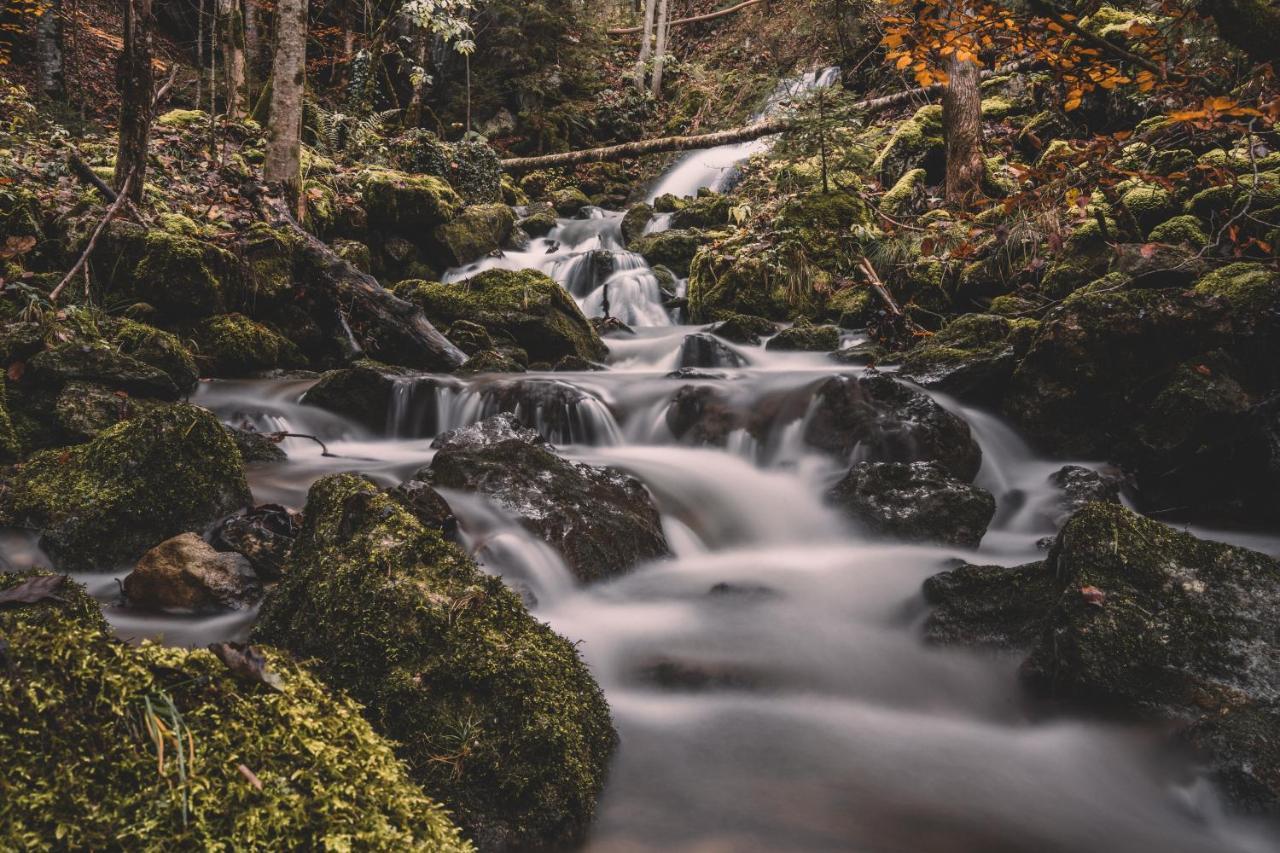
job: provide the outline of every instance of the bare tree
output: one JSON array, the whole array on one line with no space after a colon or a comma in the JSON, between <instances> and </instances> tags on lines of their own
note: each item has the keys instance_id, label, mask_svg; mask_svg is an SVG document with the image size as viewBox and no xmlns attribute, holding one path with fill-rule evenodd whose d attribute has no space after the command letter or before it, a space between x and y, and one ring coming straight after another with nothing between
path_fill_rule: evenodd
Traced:
<instances>
[{"instance_id":1,"label":"bare tree","mask_svg":"<svg viewBox=\"0 0 1280 853\"><path fill-rule=\"evenodd\" d=\"M979 86L980 70L974 62L956 58L953 54L945 59L944 68L949 78L942 95L943 117L943 134L946 141L946 160L945 193L947 201L952 204L967 205L980 196L985 167L982 154L981 99Z\"/></svg>"},{"instance_id":2,"label":"bare tree","mask_svg":"<svg viewBox=\"0 0 1280 853\"><path fill-rule=\"evenodd\" d=\"M229 118L238 119L245 114L246 87L245 34L244 19L239 0L218 0L220 22L222 29L223 68L226 111Z\"/></svg>"},{"instance_id":3,"label":"bare tree","mask_svg":"<svg viewBox=\"0 0 1280 853\"><path fill-rule=\"evenodd\" d=\"M270 112L267 149L264 167L264 178L269 183L282 185L287 199L296 207L300 199L300 145L305 77L305 56L307 25L307 0L281 0L277 5L276 48L272 70Z\"/></svg>"},{"instance_id":4,"label":"bare tree","mask_svg":"<svg viewBox=\"0 0 1280 853\"><path fill-rule=\"evenodd\" d=\"M63 35L63 12L61 0L52 0L40 16L37 26L37 44L39 87L41 93L47 97L61 99L65 94Z\"/></svg>"},{"instance_id":5,"label":"bare tree","mask_svg":"<svg viewBox=\"0 0 1280 853\"><path fill-rule=\"evenodd\" d=\"M127 192L128 199L136 204L142 202L154 92L154 75L152 65L152 44L153 14L151 0L125 0L123 50L118 61L117 72L121 101L118 148L114 176L114 186L117 191Z\"/></svg>"},{"instance_id":6,"label":"bare tree","mask_svg":"<svg viewBox=\"0 0 1280 853\"><path fill-rule=\"evenodd\" d=\"M653 76L651 82L651 92L654 97L658 97L661 90L662 74L666 51L669 26L669 0L658 0L659 4Z\"/></svg>"},{"instance_id":7,"label":"bare tree","mask_svg":"<svg viewBox=\"0 0 1280 853\"><path fill-rule=\"evenodd\" d=\"M655 0L645 0L644 9L643 27L641 33L641 43L639 56L635 69L635 84L638 89L643 90L645 83L645 69L651 53L655 6Z\"/></svg>"}]
</instances>

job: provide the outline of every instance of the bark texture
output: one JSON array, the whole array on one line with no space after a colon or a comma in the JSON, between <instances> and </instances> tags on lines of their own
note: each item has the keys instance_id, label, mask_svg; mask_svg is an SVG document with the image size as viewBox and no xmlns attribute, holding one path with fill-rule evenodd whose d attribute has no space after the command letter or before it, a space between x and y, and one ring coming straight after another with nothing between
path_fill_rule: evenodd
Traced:
<instances>
[{"instance_id":1,"label":"bark texture","mask_svg":"<svg viewBox=\"0 0 1280 853\"><path fill-rule=\"evenodd\" d=\"M644 14L640 52L635 71L635 82L637 89L642 91L645 85L646 65L650 57L652 46L652 34L655 10L655 0L645 0L644 7Z\"/></svg>"},{"instance_id":2,"label":"bark texture","mask_svg":"<svg viewBox=\"0 0 1280 853\"><path fill-rule=\"evenodd\" d=\"M239 0L219 0L220 8L219 16L222 28L224 84L226 111L229 118L238 119L244 116L246 99L246 70L244 17Z\"/></svg>"},{"instance_id":3,"label":"bark texture","mask_svg":"<svg viewBox=\"0 0 1280 853\"><path fill-rule=\"evenodd\" d=\"M272 71L270 113L267 150L264 166L264 178L270 184L282 185L291 204L296 206L300 193L300 142L305 74L305 56L307 25L307 0L281 0L277 5L277 39Z\"/></svg>"},{"instance_id":4,"label":"bark texture","mask_svg":"<svg viewBox=\"0 0 1280 853\"><path fill-rule=\"evenodd\" d=\"M126 0L123 33L123 49L118 62L117 70L121 101L119 137L113 185L119 192L129 177L127 197L136 204L141 204L144 189L154 87L154 75L152 63L152 47L153 13L151 0Z\"/></svg>"},{"instance_id":5,"label":"bark texture","mask_svg":"<svg viewBox=\"0 0 1280 853\"><path fill-rule=\"evenodd\" d=\"M1271 63L1275 67L1280 68L1280 7L1265 0L1203 0L1199 5L1199 11L1213 18L1222 38L1242 50L1254 61Z\"/></svg>"},{"instance_id":6,"label":"bark texture","mask_svg":"<svg viewBox=\"0 0 1280 853\"><path fill-rule=\"evenodd\" d=\"M65 94L62 9L62 0L52 0L39 18L37 25L37 47L39 82L39 87L42 94L50 98L61 99Z\"/></svg>"},{"instance_id":7,"label":"bark texture","mask_svg":"<svg viewBox=\"0 0 1280 853\"><path fill-rule=\"evenodd\" d=\"M654 67L651 83L651 93L655 98L660 95L663 69L666 53L669 24L669 10L670 0L658 0L658 16L656 28L656 41Z\"/></svg>"},{"instance_id":8,"label":"bark texture","mask_svg":"<svg viewBox=\"0 0 1280 853\"><path fill-rule=\"evenodd\" d=\"M985 167L982 154L981 97L979 88L980 74L976 64L949 57L943 65L950 81L944 87L942 96L943 114L943 131L946 142L946 199L951 204L967 205L980 196Z\"/></svg>"}]
</instances>

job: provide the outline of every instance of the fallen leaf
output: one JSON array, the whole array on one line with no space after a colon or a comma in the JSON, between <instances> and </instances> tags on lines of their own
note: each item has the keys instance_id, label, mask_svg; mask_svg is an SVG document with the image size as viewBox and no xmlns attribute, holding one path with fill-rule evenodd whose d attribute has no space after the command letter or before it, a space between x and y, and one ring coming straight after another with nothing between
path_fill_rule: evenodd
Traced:
<instances>
[{"instance_id":1,"label":"fallen leaf","mask_svg":"<svg viewBox=\"0 0 1280 853\"><path fill-rule=\"evenodd\" d=\"M0 248L0 260L17 257L27 253L36 245L37 241L35 237L29 236L10 236L5 239L4 243Z\"/></svg>"},{"instance_id":2,"label":"fallen leaf","mask_svg":"<svg viewBox=\"0 0 1280 853\"><path fill-rule=\"evenodd\" d=\"M13 382L18 382L23 376L25 369L25 362L21 360L17 360L10 364L6 372L7 378Z\"/></svg>"},{"instance_id":3,"label":"fallen leaf","mask_svg":"<svg viewBox=\"0 0 1280 853\"><path fill-rule=\"evenodd\" d=\"M263 784L257 775L248 767L243 763L238 765L237 769L255 789L259 791L263 790Z\"/></svg>"},{"instance_id":4,"label":"fallen leaf","mask_svg":"<svg viewBox=\"0 0 1280 853\"><path fill-rule=\"evenodd\" d=\"M1104 604L1106 597L1106 593L1097 587L1091 586L1085 586L1080 589L1081 594L1086 603L1100 607Z\"/></svg>"},{"instance_id":5,"label":"fallen leaf","mask_svg":"<svg viewBox=\"0 0 1280 853\"><path fill-rule=\"evenodd\" d=\"M1211 376L1212 372L1210 368L1203 364L1195 365L1196 372L1202 375L1207 376Z\"/></svg>"},{"instance_id":6,"label":"fallen leaf","mask_svg":"<svg viewBox=\"0 0 1280 853\"><path fill-rule=\"evenodd\" d=\"M33 604L47 599L58 600L63 598L54 594L61 587L67 576L54 574L36 576L6 590L0 591L0 605L11 604Z\"/></svg>"},{"instance_id":7,"label":"fallen leaf","mask_svg":"<svg viewBox=\"0 0 1280 853\"><path fill-rule=\"evenodd\" d=\"M235 643L215 643L208 646L209 650L223 662L236 677L246 681L264 684L276 690L284 690L280 677L267 669L266 660L259 649L247 644Z\"/></svg>"}]
</instances>

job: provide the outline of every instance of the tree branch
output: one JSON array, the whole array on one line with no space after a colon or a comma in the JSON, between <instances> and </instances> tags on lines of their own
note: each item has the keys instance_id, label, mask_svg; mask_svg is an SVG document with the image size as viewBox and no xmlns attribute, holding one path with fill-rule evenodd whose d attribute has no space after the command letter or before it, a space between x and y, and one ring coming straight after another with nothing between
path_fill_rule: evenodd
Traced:
<instances>
[{"instance_id":1,"label":"tree branch","mask_svg":"<svg viewBox=\"0 0 1280 853\"><path fill-rule=\"evenodd\" d=\"M701 15L670 21L668 25L672 27L711 20L734 13L743 9L760 3L767 2L767 0L744 0L744 1L728 8ZM642 26L610 29L606 31L609 36L631 35L641 33Z\"/></svg>"}]
</instances>

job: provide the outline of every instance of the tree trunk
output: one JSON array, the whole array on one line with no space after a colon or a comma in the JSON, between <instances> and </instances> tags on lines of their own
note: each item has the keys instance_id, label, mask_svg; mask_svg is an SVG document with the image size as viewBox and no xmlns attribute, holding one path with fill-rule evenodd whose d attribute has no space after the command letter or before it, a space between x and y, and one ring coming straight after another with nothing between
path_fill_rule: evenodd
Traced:
<instances>
[{"instance_id":1,"label":"tree trunk","mask_svg":"<svg viewBox=\"0 0 1280 853\"><path fill-rule=\"evenodd\" d=\"M272 88L267 150L264 166L264 178L268 183L281 185L290 204L296 208L300 199L300 143L305 75L305 55L307 24L307 0L281 0L277 5L277 38L272 73Z\"/></svg>"},{"instance_id":2,"label":"tree trunk","mask_svg":"<svg viewBox=\"0 0 1280 853\"><path fill-rule=\"evenodd\" d=\"M1266 0L1200 0L1198 11L1213 18L1221 38L1240 49L1256 62L1266 62L1280 70L1280 9Z\"/></svg>"},{"instance_id":3,"label":"tree trunk","mask_svg":"<svg viewBox=\"0 0 1280 853\"><path fill-rule=\"evenodd\" d=\"M247 100L252 99L252 94L260 80L261 59L263 50L261 29L260 12L255 0L244 0L243 4L245 69Z\"/></svg>"},{"instance_id":4,"label":"tree trunk","mask_svg":"<svg viewBox=\"0 0 1280 853\"><path fill-rule=\"evenodd\" d=\"M655 0L645 0L641 45L638 59L635 69L635 84L638 90L643 91L645 82L645 67L651 52L651 44L655 7Z\"/></svg>"},{"instance_id":5,"label":"tree trunk","mask_svg":"<svg viewBox=\"0 0 1280 853\"><path fill-rule=\"evenodd\" d=\"M62 5L61 0L52 0L39 19L37 26L37 46L39 77L39 88L43 96L54 99L63 99L65 94Z\"/></svg>"},{"instance_id":6,"label":"tree trunk","mask_svg":"<svg viewBox=\"0 0 1280 853\"><path fill-rule=\"evenodd\" d=\"M944 67L949 79L942 94L943 115L942 119L946 150L945 192L948 203L965 206L980 197L985 168L982 152L981 99L979 87L980 75L978 66L974 62L956 60L953 55L945 60Z\"/></svg>"},{"instance_id":7,"label":"tree trunk","mask_svg":"<svg viewBox=\"0 0 1280 853\"><path fill-rule=\"evenodd\" d=\"M130 201L140 205L143 197L154 87L152 60L152 26L153 20L151 0L126 0L123 33L123 50L119 58L117 71L121 102L118 146L113 186L120 191L131 174L127 194Z\"/></svg>"},{"instance_id":8,"label":"tree trunk","mask_svg":"<svg viewBox=\"0 0 1280 853\"><path fill-rule=\"evenodd\" d=\"M224 90L227 116L235 121L245 114L246 89L245 52L244 46L245 40L244 19L239 0L219 0L223 39Z\"/></svg>"},{"instance_id":9,"label":"tree trunk","mask_svg":"<svg viewBox=\"0 0 1280 853\"><path fill-rule=\"evenodd\" d=\"M665 58L669 25L669 0L658 0L659 4L658 13L658 20L656 28L656 43L653 74L651 82L651 93L655 98L660 96L663 66Z\"/></svg>"}]
</instances>

